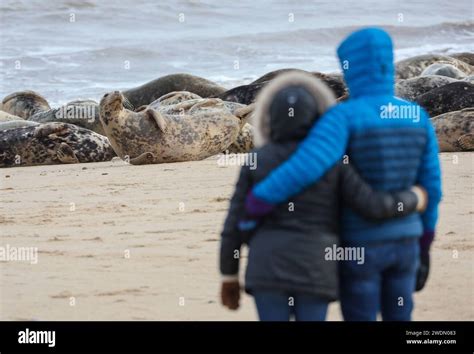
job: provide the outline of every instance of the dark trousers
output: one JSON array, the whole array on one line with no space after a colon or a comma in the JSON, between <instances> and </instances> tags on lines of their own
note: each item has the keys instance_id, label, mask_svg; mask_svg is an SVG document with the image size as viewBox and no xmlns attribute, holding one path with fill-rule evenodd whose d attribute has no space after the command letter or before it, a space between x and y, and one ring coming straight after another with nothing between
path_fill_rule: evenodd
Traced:
<instances>
[{"instance_id":1,"label":"dark trousers","mask_svg":"<svg viewBox=\"0 0 474 354\"><path fill-rule=\"evenodd\" d=\"M328 306L328 302L315 296L300 294L296 294L293 296L283 293L274 291L256 291L253 293L260 321L289 321L293 315L296 321L325 321Z\"/></svg>"},{"instance_id":2,"label":"dark trousers","mask_svg":"<svg viewBox=\"0 0 474 354\"><path fill-rule=\"evenodd\" d=\"M365 246L365 258L363 264L357 264L357 261L340 261L340 278L341 308L345 321L375 321L380 311L384 321L410 321L413 308L413 302L412 295L415 289L416 276L419 260L419 248L418 237L406 240L385 242Z\"/></svg>"}]
</instances>

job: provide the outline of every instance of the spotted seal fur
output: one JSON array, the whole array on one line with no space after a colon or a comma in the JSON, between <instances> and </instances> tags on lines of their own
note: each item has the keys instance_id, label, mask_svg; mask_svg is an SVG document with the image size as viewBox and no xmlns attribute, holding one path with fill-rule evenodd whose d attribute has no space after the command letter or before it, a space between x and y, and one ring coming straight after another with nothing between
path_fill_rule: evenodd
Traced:
<instances>
[{"instance_id":1,"label":"spotted seal fur","mask_svg":"<svg viewBox=\"0 0 474 354\"><path fill-rule=\"evenodd\" d=\"M128 159L133 164L138 164L172 162L200 160L219 153L223 151L237 139L241 125L240 119L233 115L222 100L214 98L184 101L173 105L152 104L138 112L134 112L123 107L124 96L118 91L104 95L100 103L100 118L106 134L118 156L124 159Z\"/></svg>"}]
</instances>

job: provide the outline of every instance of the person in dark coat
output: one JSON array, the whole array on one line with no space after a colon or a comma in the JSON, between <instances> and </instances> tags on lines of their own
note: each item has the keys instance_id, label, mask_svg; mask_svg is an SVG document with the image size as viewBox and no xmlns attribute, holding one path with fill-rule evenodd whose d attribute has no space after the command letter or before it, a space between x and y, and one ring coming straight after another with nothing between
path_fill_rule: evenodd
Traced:
<instances>
[{"instance_id":1,"label":"person in dark coat","mask_svg":"<svg viewBox=\"0 0 474 354\"><path fill-rule=\"evenodd\" d=\"M245 277L245 291L254 296L260 320L271 320L288 321L293 314L296 320L324 320L329 302L338 300L338 253L359 257L355 261L364 262L364 250L341 250L339 243L340 212L343 205L351 208L361 216L375 220L402 217L422 208L426 202L423 190L419 187L392 193L375 191L362 179L351 165L343 162L338 163L326 173L320 181L304 190L287 203L278 205L257 227L249 226L253 233L249 240L241 230L246 228L245 224L237 225L242 219L244 223L253 223L245 215L245 198L254 185L263 179L294 152L316 121L335 101L332 93L325 84L311 76L299 73L290 73L277 78L263 90L257 99L253 121L256 149L250 152L256 156L257 166L242 166L221 236L220 269L222 276L221 298L223 305L234 310L239 307L240 289L238 276L242 244L249 242L248 264Z\"/></svg>"}]
</instances>

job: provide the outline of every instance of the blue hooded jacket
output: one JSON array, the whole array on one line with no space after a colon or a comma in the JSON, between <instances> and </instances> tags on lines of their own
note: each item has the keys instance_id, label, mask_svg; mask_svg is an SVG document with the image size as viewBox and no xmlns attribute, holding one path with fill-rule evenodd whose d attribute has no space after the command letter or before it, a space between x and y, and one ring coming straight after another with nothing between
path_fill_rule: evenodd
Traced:
<instances>
[{"instance_id":1,"label":"blue hooded jacket","mask_svg":"<svg viewBox=\"0 0 474 354\"><path fill-rule=\"evenodd\" d=\"M394 79L393 48L391 38L385 31L375 28L368 28L353 33L339 46L338 53L345 80L349 88L350 98L327 111L315 125L293 155L254 188L253 192L256 197L273 204L286 201L320 179L322 175L344 156L376 190L395 191L409 188L415 184L421 185L428 191L428 207L422 215L416 213L405 217L382 222L367 221L347 208L343 212L342 235L344 242L356 244L421 236L423 231L434 231L438 215L438 205L441 199L441 177L436 136L427 113L417 104L394 97Z\"/></svg>"}]
</instances>

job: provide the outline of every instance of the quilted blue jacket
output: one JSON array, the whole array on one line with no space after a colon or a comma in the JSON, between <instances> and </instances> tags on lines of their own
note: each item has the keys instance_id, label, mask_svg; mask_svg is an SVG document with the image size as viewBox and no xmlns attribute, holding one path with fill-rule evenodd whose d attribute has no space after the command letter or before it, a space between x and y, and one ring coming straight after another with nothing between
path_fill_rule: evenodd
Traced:
<instances>
[{"instance_id":1,"label":"quilted blue jacket","mask_svg":"<svg viewBox=\"0 0 474 354\"><path fill-rule=\"evenodd\" d=\"M342 210L342 237L345 242L356 244L377 241L393 240L410 237L420 237L423 231L434 231L438 216L438 205L441 199L441 177L436 136L427 113L417 104L394 97L394 77L393 48L390 36L379 28L366 28L350 35L338 48L339 59L351 97L346 101L333 107L315 124L306 138L290 158L254 187L253 192L256 197L273 204L289 200L322 177L324 173L343 158L348 159L370 185L377 190L394 191L410 188L413 184L420 184L427 190L429 198L427 209L422 215L415 213L405 217L381 222L373 222L365 220L350 209Z\"/></svg>"}]
</instances>

